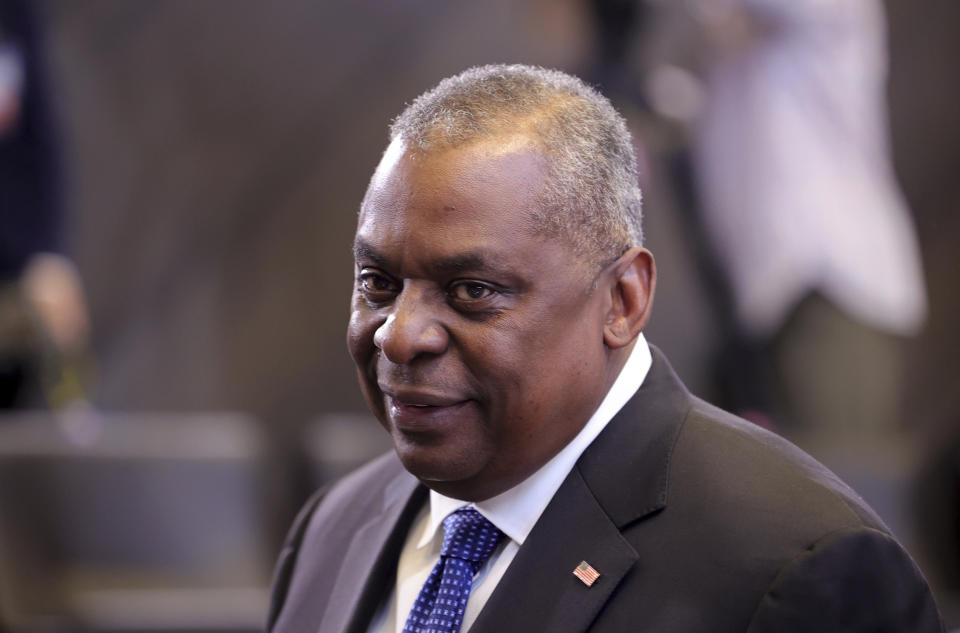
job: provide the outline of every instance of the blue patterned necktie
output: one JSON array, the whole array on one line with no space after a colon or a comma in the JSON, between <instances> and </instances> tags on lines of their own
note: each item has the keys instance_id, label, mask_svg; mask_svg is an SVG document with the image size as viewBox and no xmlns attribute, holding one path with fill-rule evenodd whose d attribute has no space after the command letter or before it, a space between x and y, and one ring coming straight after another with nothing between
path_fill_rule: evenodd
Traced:
<instances>
[{"instance_id":1,"label":"blue patterned necktie","mask_svg":"<svg viewBox=\"0 0 960 633\"><path fill-rule=\"evenodd\" d=\"M403 628L403 633L459 633L474 576L493 551L503 534L474 508L462 508L447 516L443 522L444 536L440 559L434 567L419 594Z\"/></svg>"}]
</instances>

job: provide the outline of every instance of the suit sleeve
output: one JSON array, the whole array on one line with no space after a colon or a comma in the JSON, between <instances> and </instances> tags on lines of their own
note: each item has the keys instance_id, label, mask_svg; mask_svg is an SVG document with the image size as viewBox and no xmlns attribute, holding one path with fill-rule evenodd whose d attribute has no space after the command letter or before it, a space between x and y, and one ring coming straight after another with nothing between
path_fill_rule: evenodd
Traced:
<instances>
[{"instance_id":1,"label":"suit sleeve","mask_svg":"<svg viewBox=\"0 0 960 633\"><path fill-rule=\"evenodd\" d=\"M276 564L267 620L265 629L266 633L271 633L284 604L301 543L314 512L327 493L330 487L325 487L313 495L299 512L290 529Z\"/></svg>"},{"instance_id":2,"label":"suit sleeve","mask_svg":"<svg viewBox=\"0 0 960 633\"><path fill-rule=\"evenodd\" d=\"M868 633L943 633L943 625L927 584L917 567L900 545L889 534L869 528L852 528L829 533L784 566L759 604L746 633Z\"/></svg>"}]
</instances>

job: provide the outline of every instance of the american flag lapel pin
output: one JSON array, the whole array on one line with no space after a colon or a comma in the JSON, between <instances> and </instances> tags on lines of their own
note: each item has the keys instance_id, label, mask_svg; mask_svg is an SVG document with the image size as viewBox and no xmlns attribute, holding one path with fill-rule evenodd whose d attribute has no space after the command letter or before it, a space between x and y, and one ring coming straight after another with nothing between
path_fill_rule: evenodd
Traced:
<instances>
[{"instance_id":1,"label":"american flag lapel pin","mask_svg":"<svg viewBox=\"0 0 960 633\"><path fill-rule=\"evenodd\" d=\"M581 561L579 565L571 572L589 588L599 578L600 574L589 564L585 561Z\"/></svg>"}]
</instances>

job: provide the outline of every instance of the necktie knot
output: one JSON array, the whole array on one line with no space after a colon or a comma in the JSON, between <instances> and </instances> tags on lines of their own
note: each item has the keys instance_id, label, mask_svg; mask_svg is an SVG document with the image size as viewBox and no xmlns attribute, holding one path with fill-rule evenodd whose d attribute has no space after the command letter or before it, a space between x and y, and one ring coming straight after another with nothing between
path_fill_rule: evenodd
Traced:
<instances>
[{"instance_id":1,"label":"necktie knot","mask_svg":"<svg viewBox=\"0 0 960 633\"><path fill-rule=\"evenodd\" d=\"M491 555L503 533L475 509L471 508L462 508L447 516L443 521L444 537L440 556L447 557L452 557L471 562L475 572Z\"/></svg>"}]
</instances>

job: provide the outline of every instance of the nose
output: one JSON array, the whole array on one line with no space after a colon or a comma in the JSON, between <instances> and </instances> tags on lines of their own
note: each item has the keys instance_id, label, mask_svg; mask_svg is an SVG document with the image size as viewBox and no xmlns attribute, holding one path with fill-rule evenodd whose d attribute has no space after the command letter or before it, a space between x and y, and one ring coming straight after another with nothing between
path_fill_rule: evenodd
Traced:
<instances>
[{"instance_id":1,"label":"nose","mask_svg":"<svg viewBox=\"0 0 960 633\"><path fill-rule=\"evenodd\" d=\"M392 362L398 364L406 364L423 355L438 355L445 351L449 340L447 332L437 318L438 306L434 306L426 290L410 283L405 283L404 287L393 303L393 308L385 320L374 333L374 345Z\"/></svg>"}]
</instances>

